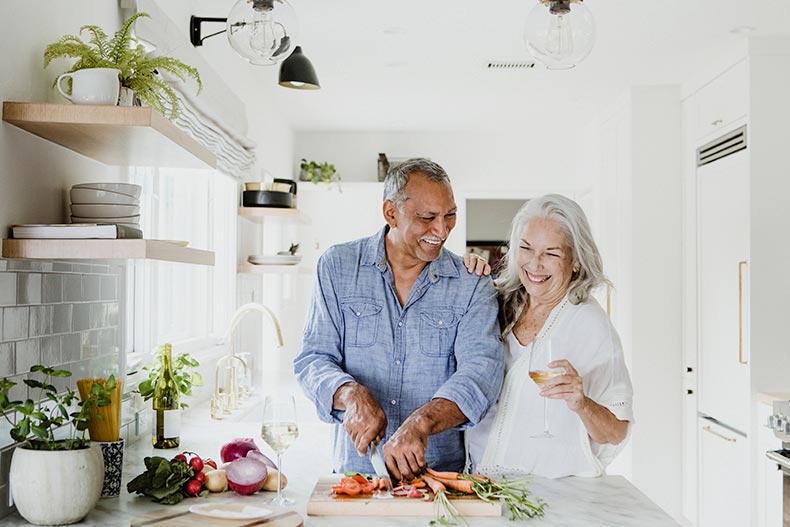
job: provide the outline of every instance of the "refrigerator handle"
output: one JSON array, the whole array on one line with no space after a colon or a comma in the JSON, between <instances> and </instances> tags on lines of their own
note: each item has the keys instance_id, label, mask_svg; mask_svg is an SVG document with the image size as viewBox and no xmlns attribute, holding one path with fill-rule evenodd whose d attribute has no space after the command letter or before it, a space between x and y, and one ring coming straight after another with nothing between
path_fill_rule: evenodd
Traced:
<instances>
[{"instance_id":1,"label":"refrigerator handle","mask_svg":"<svg viewBox=\"0 0 790 527\"><path fill-rule=\"evenodd\" d=\"M738 359L739 363L744 365L748 363L748 361L744 359L743 353L744 341L743 337L744 331L743 318L743 268L747 265L747 261L738 261L738 297L739 307L738 311L739 323L739 354Z\"/></svg>"}]
</instances>

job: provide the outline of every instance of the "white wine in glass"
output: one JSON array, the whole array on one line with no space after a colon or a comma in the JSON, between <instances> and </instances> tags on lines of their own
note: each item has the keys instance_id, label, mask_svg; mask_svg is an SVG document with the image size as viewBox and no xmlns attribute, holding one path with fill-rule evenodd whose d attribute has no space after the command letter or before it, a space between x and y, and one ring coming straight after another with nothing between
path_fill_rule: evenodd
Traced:
<instances>
[{"instance_id":1,"label":"white wine in glass","mask_svg":"<svg viewBox=\"0 0 790 527\"><path fill-rule=\"evenodd\" d=\"M276 452L278 469L277 496L268 502L273 505L282 506L292 505L296 502L291 499L284 497L282 491L282 453L295 442L299 435L296 414L294 396L266 396L264 403L261 433L263 440Z\"/></svg>"},{"instance_id":2,"label":"white wine in glass","mask_svg":"<svg viewBox=\"0 0 790 527\"><path fill-rule=\"evenodd\" d=\"M534 341L530 352L529 375L532 380L541 388L544 383L549 380L560 375L564 374L564 370L560 368L551 368L547 365L553 361L551 340L542 338L537 349ZM543 402L544 426L543 432L539 434L530 436L534 438L551 438L555 436L549 431L549 425L547 407L548 398L544 397Z\"/></svg>"}]
</instances>

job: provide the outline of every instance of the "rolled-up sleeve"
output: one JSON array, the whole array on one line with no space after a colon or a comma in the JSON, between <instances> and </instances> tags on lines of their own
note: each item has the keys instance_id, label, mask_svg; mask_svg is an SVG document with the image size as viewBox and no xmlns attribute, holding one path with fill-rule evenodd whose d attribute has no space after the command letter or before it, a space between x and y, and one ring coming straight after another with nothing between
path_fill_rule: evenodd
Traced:
<instances>
[{"instance_id":1,"label":"rolled-up sleeve","mask_svg":"<svg viewBox=\"0 0 790 527\"><path fill-rule=\"evenodd\" d=\"M502 385L504 372L504 349L497 318L498 306L492 281L487 277L479 278L467 310L459 323L455 343L454 352L457 364L456 372L434 393L434 398L442 398L455 402L468 420L459 429L471 427L480 422L490 407L497 399Z\"/></svg>"},{"instance_id":2,"label":"rolled-up sleeve","mask_svg":"<svg viewBox=\"0 0 790 527\"><path fill-rule=\"evenodd\" d=\"M331 423L340 423L340 413L332 411L334 394L340 386L356 379L342 369L343 357L343 321L333 281L333 253L330 249L318 260L315 286L305 326L301 350L294 360L294 370L297 380L307 397L314 403L319 419Z\"/></svg>"}]
</instances>

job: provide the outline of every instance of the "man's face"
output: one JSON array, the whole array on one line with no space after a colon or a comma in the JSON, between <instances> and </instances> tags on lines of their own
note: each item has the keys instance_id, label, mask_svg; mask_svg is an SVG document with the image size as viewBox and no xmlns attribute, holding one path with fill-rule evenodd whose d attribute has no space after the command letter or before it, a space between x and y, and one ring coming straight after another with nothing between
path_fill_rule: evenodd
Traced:
<instances>
[{"instance_id":1,"label":"man's face","mask_svg":"<svg viewBox=\"0 0 790 527\"><path fill-rule=\"evenodd\" d=\"M390 202L385 202L385 216L391 228L395 249L401 252L404 257L429 262L437 259L445 242L456 222L456 206L451 189L448 184L429 180L424 174L416 173L411 175L405 189L408 199L402 204L402 211Z\"/></svg>"}]
</instances>

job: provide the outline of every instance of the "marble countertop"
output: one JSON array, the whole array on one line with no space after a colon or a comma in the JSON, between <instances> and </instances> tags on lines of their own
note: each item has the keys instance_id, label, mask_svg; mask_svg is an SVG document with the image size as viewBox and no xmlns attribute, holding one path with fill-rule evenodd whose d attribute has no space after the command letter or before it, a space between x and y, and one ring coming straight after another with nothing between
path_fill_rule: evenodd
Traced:
<instances>
[{"instance_id":1,"label":"marble countertop","mask_svg":"<svg viewBox=\"0 0 790 527\"><path fill-rule=\"evenodd\" d=\"M542 498L548 505L545 517L529 520L529 525L542 526L608 527L614 525L638 525L642 527L678 527L677 523L622 476L605 476L598 478L566 478L558 480L534 479L531 489L533 494ZM306 515L306 502L319 476L329 474L329 426L320 422L300 424L300 440L283 456L283 469L289 480L285 493L297 501L293 509L304 517L304 525L319 527L346 527L360 526L403 527L405 517L315 517ZM173 450L163 451L153 449L148 441L141 440L127 446L124 459L123 487L120 497L102 499L91 513L79 525L87 527L128 527L133 518L149 512L167 507L150 501L147 497L127 494L125 484L144 469L143 458L152 454L170 458L178 452ZM219 458L219 446L235 437L254 437L259 446L263 447L258 424L254 422L241 422L229 423L206 419L191 419L182 429L182 450L194 451L205 457ZM269 497L271 493L262 493L252 497L244 497L229 493L213 494L207 499L229 501L262 500ZM516 526L504 516L500 518L474 518L474 526ZM3 526L10 527L28 524L16 514L3 519ZM430 518L409 518L408 525L428 525Z\"/></svg>"}]
</instances>

